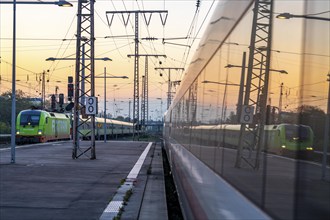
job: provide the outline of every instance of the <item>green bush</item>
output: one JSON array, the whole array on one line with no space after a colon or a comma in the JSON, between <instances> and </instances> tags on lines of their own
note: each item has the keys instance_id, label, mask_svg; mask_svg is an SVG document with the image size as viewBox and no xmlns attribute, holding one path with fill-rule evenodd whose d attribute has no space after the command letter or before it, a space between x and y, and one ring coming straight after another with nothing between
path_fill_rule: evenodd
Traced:
<instances>
[{"instance_id":1,"label":"green bush","mask_svg":"<svg viewBox=\"0 0 330 220\"><path fill-rule=\"evenodd\" d=\"M5 123L0 121L0 134L10 134L11 132L11 130L10 125L9 125Z\"/></svg>"}]
</instances>

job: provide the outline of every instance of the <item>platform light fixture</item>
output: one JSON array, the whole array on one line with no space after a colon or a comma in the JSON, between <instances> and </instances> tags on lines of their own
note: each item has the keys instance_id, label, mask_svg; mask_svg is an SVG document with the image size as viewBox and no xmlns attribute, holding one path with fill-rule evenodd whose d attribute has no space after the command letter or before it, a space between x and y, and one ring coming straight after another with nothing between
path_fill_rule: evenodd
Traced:
<instances>
[{"instance_id":1,"label":"platform light fixture","mask_svg":"<svg viewBox=\"0 0 330 220\"><path fill-rule=\"evenodd\" d=\"M299 18L312 19L317 20L330 21L330 18L320 17L313 16L307 15L297 15L289 13L281 13L277 15L276 18L280 19L284 19Z\"/></svg>"},{"instance_id":2,"label":"platform light fixture","mask_svg":"<svg viewBox=\"0 0 330 220\"><path fill-rule=\"evenodd\" d=\"M11 123L11 163L15 163L15 159L16 133L16 81L16 5L19 4L29 4L48 5L46 4L56 5L62 7L72 7L72 4L68 2L63 0L54 2L45 2L23 1L18 1L14 0L12 1L0 1L0 4L12 4L13 6L13 33L12 62L12 102Z\"/></svg>"},{"instance_id":3,"label":"platform light fixture","mask_svg":"<svg viewBox=\"0 0 330 220\"><path fill-rule=\"evenodd\" d=\"M48 4L55 5L62 7L73 7L73 5L69 2L62 0L61 1L49 2L32 1L16 1L15 3L18 4L40 4L44 5ZM14 4L14 2L15 1L1 1L0 4Z\"/></svg>"},{"instance_id":4,"label":"platform light fixture","mask_svg":"<svg viewBox=\"0 0 330 220\"><path fill-rule=\"evenodd\" d=\"M107 76L106 67L104 67L104 76L96 76L93 78L103 78L104 80L104 127L103 125L104 129L104 142L105 144L107 140L106 129L106 79L109 78L113 78L128 79L129 77L125 75L123 76Z\"/></svg>"}]
</instances>

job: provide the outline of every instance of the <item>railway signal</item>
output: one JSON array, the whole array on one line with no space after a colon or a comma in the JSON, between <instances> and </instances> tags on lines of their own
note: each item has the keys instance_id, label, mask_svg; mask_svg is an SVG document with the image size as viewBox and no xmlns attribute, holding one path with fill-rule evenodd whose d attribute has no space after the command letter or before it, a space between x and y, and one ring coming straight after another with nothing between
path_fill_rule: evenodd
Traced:
<instances>
[{"instance_id":1,"label":"railway signal","mask_svg":"<svg viewBox=\"0 0 330 220\"><path fill-rule=\"evenodd\" d=\"M54 94L52 95L51 96L51 109L54 110L56 109L56 98Z\"/></svg>"},{"instance_id":2,"label":"railway signal","mask_svg":"<svg viewBox=\"0 0 330 220\"><path fill-rule=\"evenodd\" d=\"M74 85L71 83L69 83L68 86L68 97L69 101L71 101L73 96L74 96Z\"/></svg>"},{"instance_id":3,"label":"railway signal","mask_svg":"<svg viewBox=\"0 0 330 220\"><path fill-rule=\"evenodd\" d=\"M63 108L64 100L64 95L65 94L61 93L59 95L59 107L61 112L65 111L64 110Z\"/></svg>"},{"instance_id":4,"label":"railway signal","mask_svg":"<svg viewBox=\"0 0 330 220\"><path fill-rule=\"evenodd\" d=\"M68 101L72 101L72 98L74 93L73 78L72 76L68 76Z\"/></svg>"}]
</instances>

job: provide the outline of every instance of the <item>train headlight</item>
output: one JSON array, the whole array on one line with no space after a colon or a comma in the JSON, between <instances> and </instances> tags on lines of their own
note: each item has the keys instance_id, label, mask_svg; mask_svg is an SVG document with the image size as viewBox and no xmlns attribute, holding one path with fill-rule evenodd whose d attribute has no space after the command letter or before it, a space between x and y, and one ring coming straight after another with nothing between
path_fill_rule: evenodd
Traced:
<instances>
[{"instance_id":1,"label":"train headlight","mask_svg":"<svg viewBox=\"0 0 330 220\"><path fill-rule=\"evenodd\" d=\"M38 135L41 135L42 134L42 130L38 130Z\"/></svg>"},{"instance_id":2,"label":"train headlight","mask_svg":"<svg viewBox=\"0 0 330 220\"><path fill-rule=\"evenodd\" d=\"M308 150L312 151L313 149L313 147L307 147L306 150Z\"/></svg>"},{"instance_id":3,"label":"train headlight","mask_svg":"<svg viewBox=\"0 0 330 220\"><path fill-rule=\"evenodd\" d=\"M286 148L286 146L284 145L280 146L283 148Z\"/></svg>"},{"instance_id":4,"label":"train headlight","mask_svg":"<svg viewBox=\"0 0 330 220\"><path fill-rule=\"evenodd\" d=\"M21 133L18 131L16 131L16 134L19 135Z\"/></svg>"}]
</instances>

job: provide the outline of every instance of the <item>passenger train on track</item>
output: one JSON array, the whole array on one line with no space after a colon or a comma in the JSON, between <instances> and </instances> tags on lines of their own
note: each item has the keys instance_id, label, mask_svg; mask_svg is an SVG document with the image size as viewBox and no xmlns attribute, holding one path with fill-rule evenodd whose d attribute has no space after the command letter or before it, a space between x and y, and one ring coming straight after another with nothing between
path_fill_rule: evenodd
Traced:
<instances>
[{"instance_id":1,"label":"passenger train on track","mask_svg":"<svg viewBox=\"0 0 330 220\"><path fill-rule=\"evenodd\" d=\"M277 11L295 9L299 4L301 14L316 13L329 6L319 1L310 1L304 0L296 2L292 5L284 1L256 0L245 0L237 1L225 0L218 3L181 83L164 117L163 141L177 190L184 219L260 219L279 219L283 220L298 219L330 219L329 185L321 180L321 165L311 163L300 157L289 157L285 154L298 155L309 154L314 151L314 144L322 134L315 134L310 126L301 124L300 115L296 112L284 120L278 120L278 124L268 121L259 129L257 123L250 127L247 122L242 125L232 116L238 116L239 88L243 88L240 74L243 70L242 56L250 50L252 22L256 3L261 2L265 5L258 9L264 13L270 13L266 8L274 2ZM298 43L295 49L298 51L290 70L298 70L296 74L307 79L305 70L310 75L317 74L317 70L312 73L313 60L302 52L301 44L310 53L316 53L316 45L321 32L314 32L316 25L328 25L325 23L301 20L302 33L307 35L301 39L316 40L310 44ZM275 46L284 50L292 50L282 45L288 38L283 36L282 26L293 29L293 23L276 20L276 36ZM278 80L271 79L269 88L266 92L270 94L265 101L274 106L274 99L280 96L270 91L278 88ZM261 44L265 38L255 43L257 51L267 48ZM249 128L260 133L256 142L254 134L247 134ZM262 38L268 25L263 25L259 22L262 34L258 37ZM281 66L278 56L279 52L274 50L276 60L275 65ZM329 176L329 168L323 165L323 169ZM281 53L286 63L291 61ZM272 72L270 77L280 77ZM251 97L258 100L263 94L258 97ZM241 134L245 138L240 142ZM281 77L283 81L290 78ZM255 113L253 117L261 117ZM297 80L297 86L301 83ZM261 19L269 18L265 16ZM305 62L304 57L309 63Z\"/></svg>"},{"instance_id":2,"label":"passenger train on track","mask_svg":"<svg viewBox=\"0 0 330 220\"><path fill-rule=\"evenodd\" d=\"M16 139L17 143L37 143L51 141L65 140L69 140L71 135L72 135L71 122L69 114L50 112L42 110L22 110L18 115L16 123ZM107 137L121 136L133 134L133 123L125 122L120 121L111 119L106 119L106 134L104 134L104 118L100 118L96 117L95 131L96 139ZM80 129L81 137L84 139L90 139L91 132L91 126L90 122L86 122Z\"/></svg>"},{"instance_id":3,"label":"passenger train on track","mask_svg":"<svg viewBox=\"0 0 330 220\"><path fill-rule=\"evenodd\" d=\"M307 154L313 151L313 143L314 135L312 130L309 126L292 124L279 124L277 125L266 125L264 128L265 133L264 134L265 137L263 145L267 145L267 151L279 155L294 155L298 153ZM223 124L219 125L210 125L190 126L191 138L194 142L200 142L207 146L216 146L219 142L226 147L235 148L239 145L239 140L241 125L233 124ZM248 149L253 137L251 134L241 147ZM247 126L244 132L248 134L248 128Z\"/></svg>"}]
</instances>

